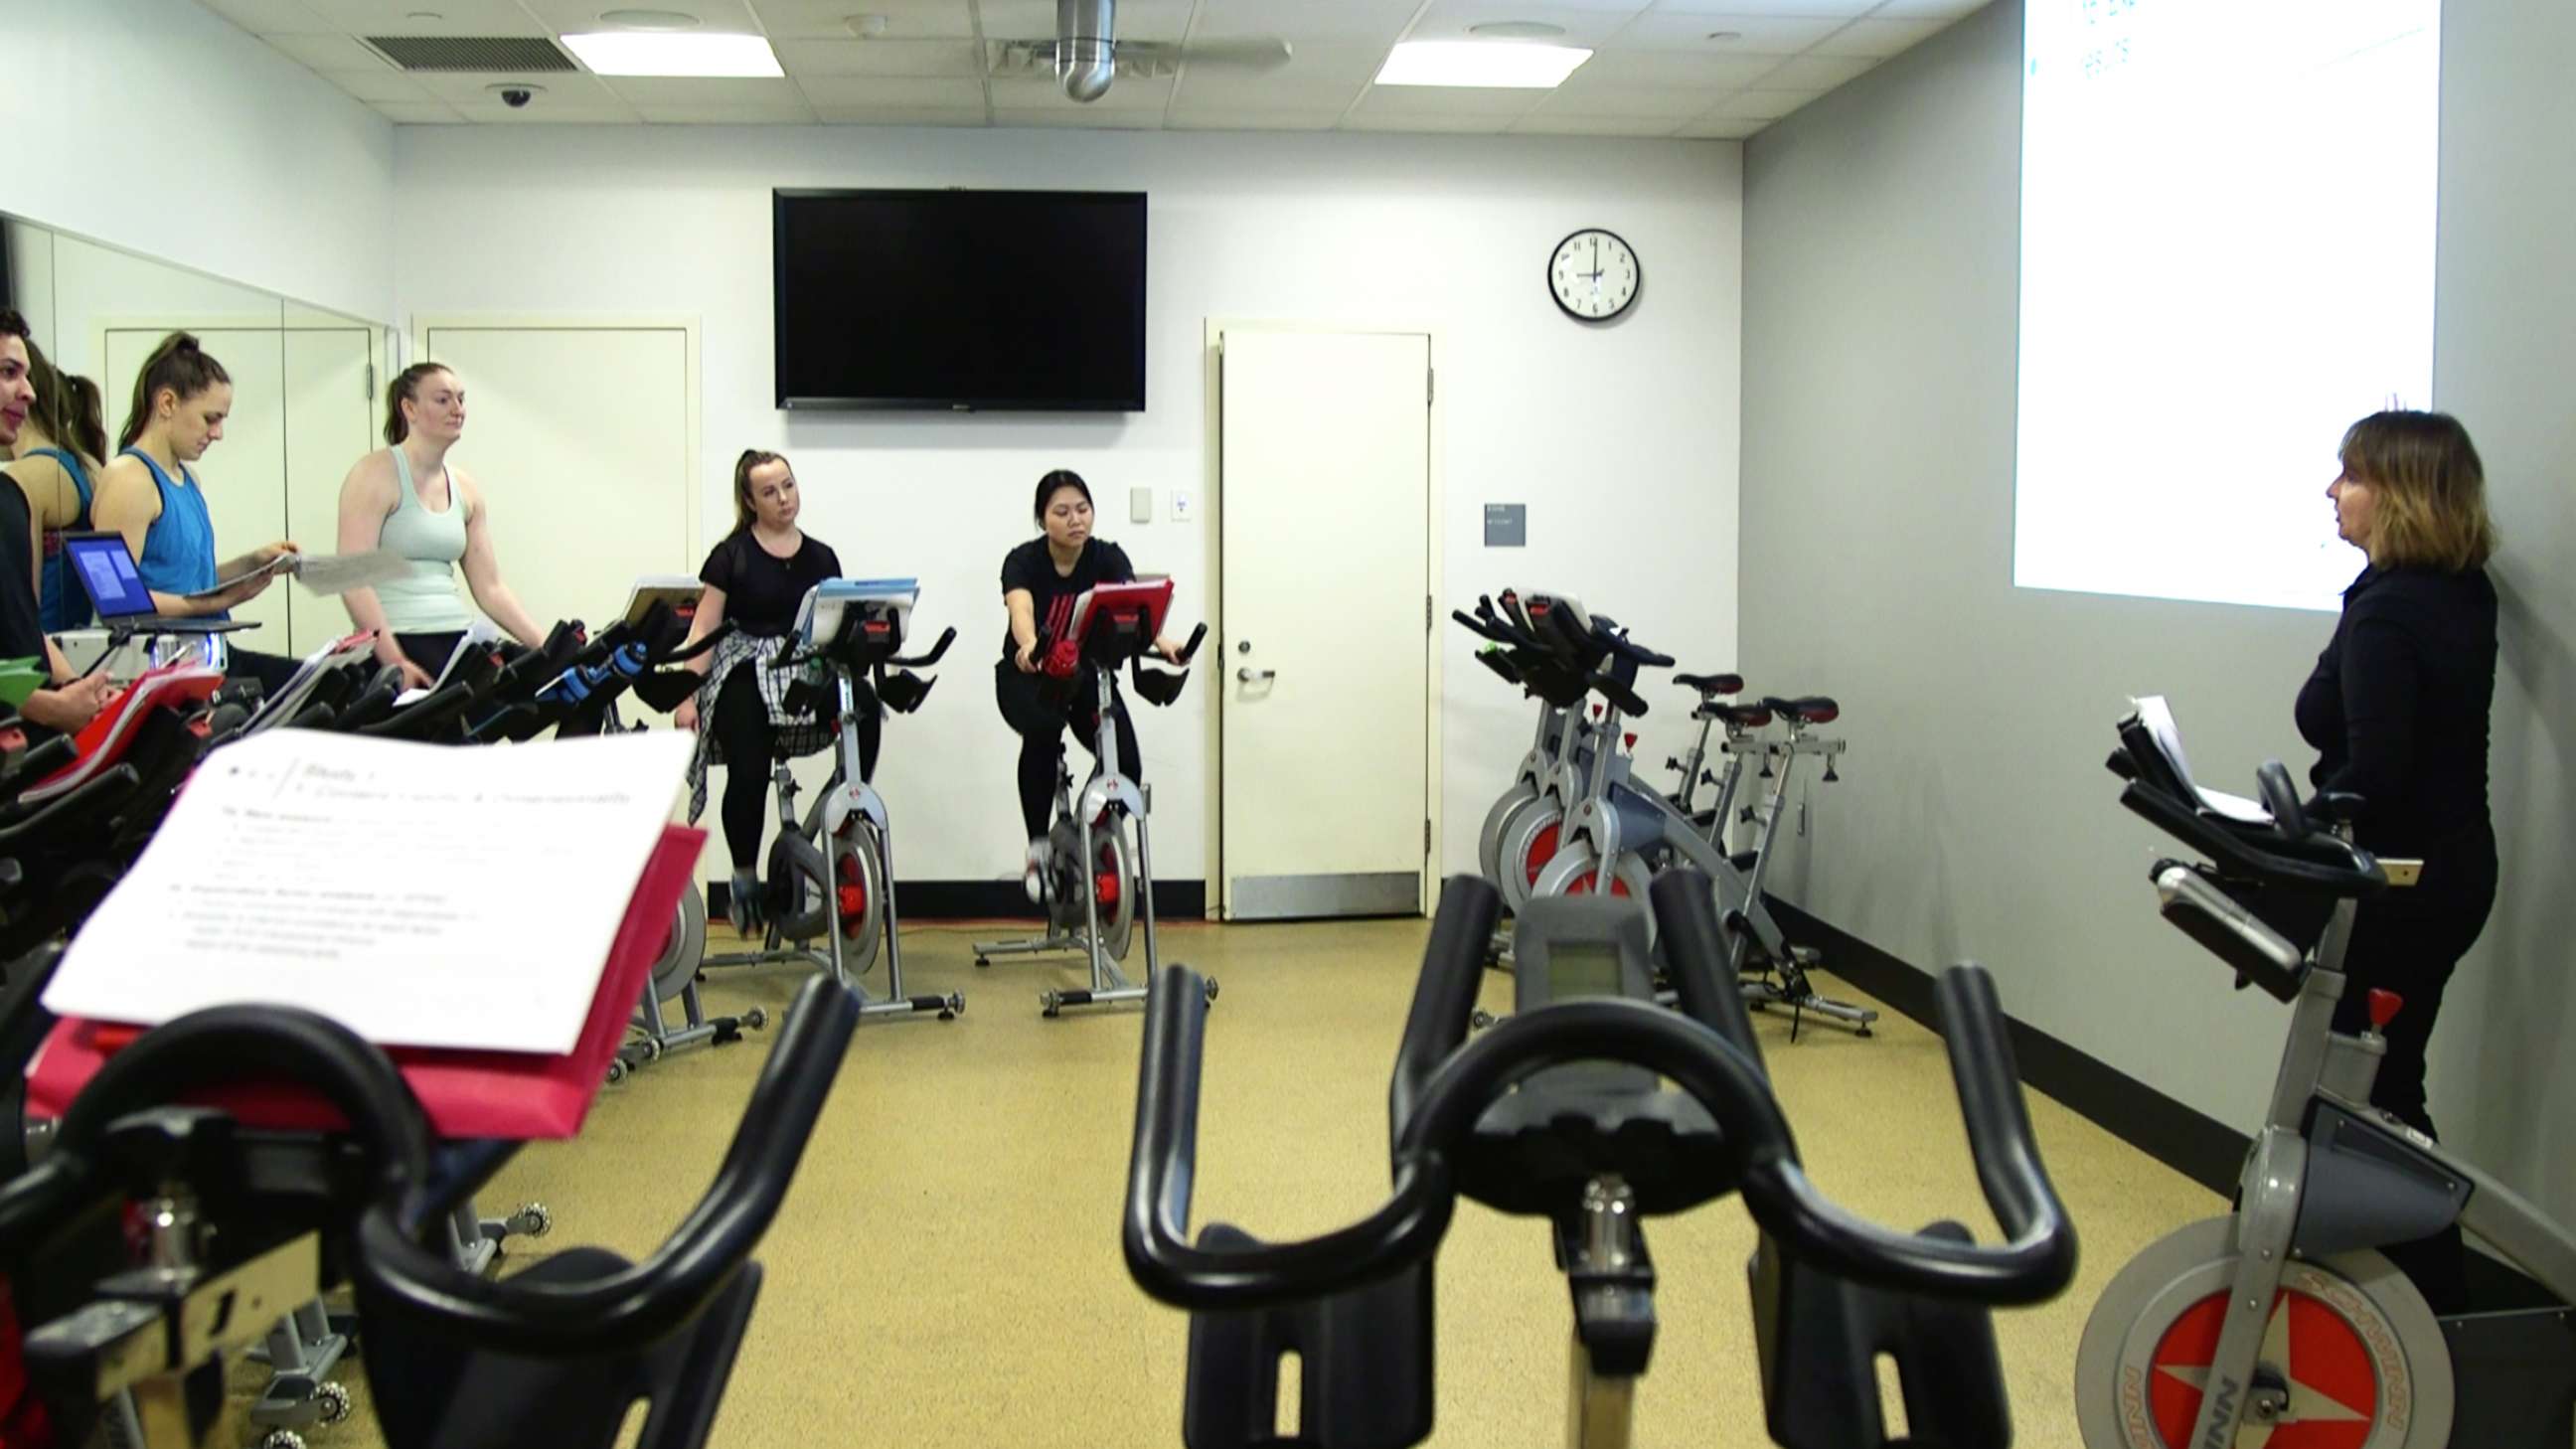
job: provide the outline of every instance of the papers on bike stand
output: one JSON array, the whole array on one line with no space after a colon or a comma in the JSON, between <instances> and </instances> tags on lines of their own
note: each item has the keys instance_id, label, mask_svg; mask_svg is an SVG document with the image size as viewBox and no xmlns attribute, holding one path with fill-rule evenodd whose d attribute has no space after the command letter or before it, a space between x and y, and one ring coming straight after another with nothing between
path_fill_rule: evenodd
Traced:
<instances>
[{"instance_id":1,"label":"papers on bike stand","mask_svg":"<svg viewBox=\"0 0 2576 1449\"><path fill-rule=\"evenodd\" d=\"M628 626L639 625L654 603L662 603L677 617L684 621L691 619L705 589L704 583L692 575L643 575L635 581L620 617Z\"/></svg>"},{"instance_id":2,"label":"papers on bike stand","mask_svg":"<svg viewBox=\"0 0 2576 1449\"><path fill-rule=\"evenodd\" d=\"M488 649L501 638L501 631L487 618L477 616L462 634L430 687L404 690L397 696L396 705L407 705L425 697L447 683L463 660L479 649Z\"/></svg>"},{"instance_id":3,"label":"papers on bike stand","mask_svg":"<svg viewBox=\"0 0 2576 1449\"><path fill-rule=\"evenodd\" d=\"M2226 819L2243 824L2270 824L2273 819L2268 809L2257 800L2200 786L2192 778L2168 699L2159 695L2132 698L2141 724L2145 726L2184 783L2196 795L2202 807Z\"/></svg>"},{"instance_id":4,"label":"papers on bike stand","mask_svg":"<svg viewBox=\"0 0 2576 1449\"><path fill-rule=\"evenodd\" d=\"M291 1004L322 1012L381 1045L560 1054L573 1050L646 864L660 842L693 742L685 733L656 731L497 749L464 749L283 729L220 748L202 763L141 858L75 938L43 1000L57 1015L153 1025L210 1005L247 1002Z\"/></svg>"}]
</instances>

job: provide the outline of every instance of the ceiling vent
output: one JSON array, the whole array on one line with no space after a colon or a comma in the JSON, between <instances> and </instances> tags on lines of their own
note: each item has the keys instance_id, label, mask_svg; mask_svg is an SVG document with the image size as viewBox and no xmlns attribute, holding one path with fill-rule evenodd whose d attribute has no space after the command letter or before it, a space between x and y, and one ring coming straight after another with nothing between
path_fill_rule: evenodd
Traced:
<instances>
[{"instance_id":1,"label":"ceiling vent","mask_svg":"<svg viewBox=\"0 0 2576 1449\"><path fill-rule=\"evenodd\" d=\"M546 38L521 37L370 36L365 42L402 71L452 73L565 73L579 70L573 60Z\"/></svg>"}]
</instances>

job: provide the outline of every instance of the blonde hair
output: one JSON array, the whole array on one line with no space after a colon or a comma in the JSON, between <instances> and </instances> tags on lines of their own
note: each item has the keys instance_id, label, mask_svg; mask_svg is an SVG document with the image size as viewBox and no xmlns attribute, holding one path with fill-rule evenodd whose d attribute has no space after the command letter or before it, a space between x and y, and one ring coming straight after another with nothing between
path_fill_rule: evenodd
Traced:
<instances>
[{"instance_id":1,"label":"blonde hair","mask_svg":"<svg viewBox=\"0 0 2576 1449\"><path fill-rule=\"evenodd\" d=\"M2482 567L2497 549L2497 534L2485 504L2482 463L2463 425L2445 413L2385 410L2359 420L2347 431L2338 454L2345 474L2373 489L2373 508L2367 551L2375 568L2420 567L2455 573Z\"/></svg>"},{"instance_id":2,"label":"blonde hair","mask_svg":"<svg viewBox=\"0 0 2576 1449\"><path fill-rule=\"evenodd\" d=\"M788 465L791 481L793 477L792 464L780 453L747 448L738 459L734 474L734 497L736 516L734 532L739 533L749 530L757 520L757 512L752 500L751 474L755 468L773 463Z\"/></svg>"}]
</instances>

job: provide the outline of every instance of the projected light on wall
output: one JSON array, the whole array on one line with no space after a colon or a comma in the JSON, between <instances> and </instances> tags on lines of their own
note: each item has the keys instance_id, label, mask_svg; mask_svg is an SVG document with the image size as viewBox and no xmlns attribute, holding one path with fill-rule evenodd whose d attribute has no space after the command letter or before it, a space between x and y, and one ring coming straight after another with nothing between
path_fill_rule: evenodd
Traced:
<instances>
[{"instance_id":1,"label":"projected light on wall","mask_svg":"<svg viewBox=\"0 0 2576 1449\"><path fill-rule=\"evenodd\" d=\"M2026 0L2015 583L2023 587L2331 610L2363 559L2336 538L2325 488L2343 428L2388 403L2431 407L2440 0Z\"/></svg>"}]
</instances>

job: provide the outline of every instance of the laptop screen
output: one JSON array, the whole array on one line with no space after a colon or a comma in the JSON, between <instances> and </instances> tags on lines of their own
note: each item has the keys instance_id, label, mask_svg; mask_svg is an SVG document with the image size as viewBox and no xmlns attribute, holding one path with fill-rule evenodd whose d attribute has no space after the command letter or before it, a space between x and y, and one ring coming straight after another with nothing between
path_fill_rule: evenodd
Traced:
<instances>
[{"instance_id":1,"label":"laptop screen","mask_svg":"<svg viewBox=\"0 0 2576 1449\"><path fill-rule=\"evenodd\" d=\"M67 535L63 542L71 570L89 596L103 622L154 613L154 606L123 536L109 531Z\"/></svg>"}]
</instances>

